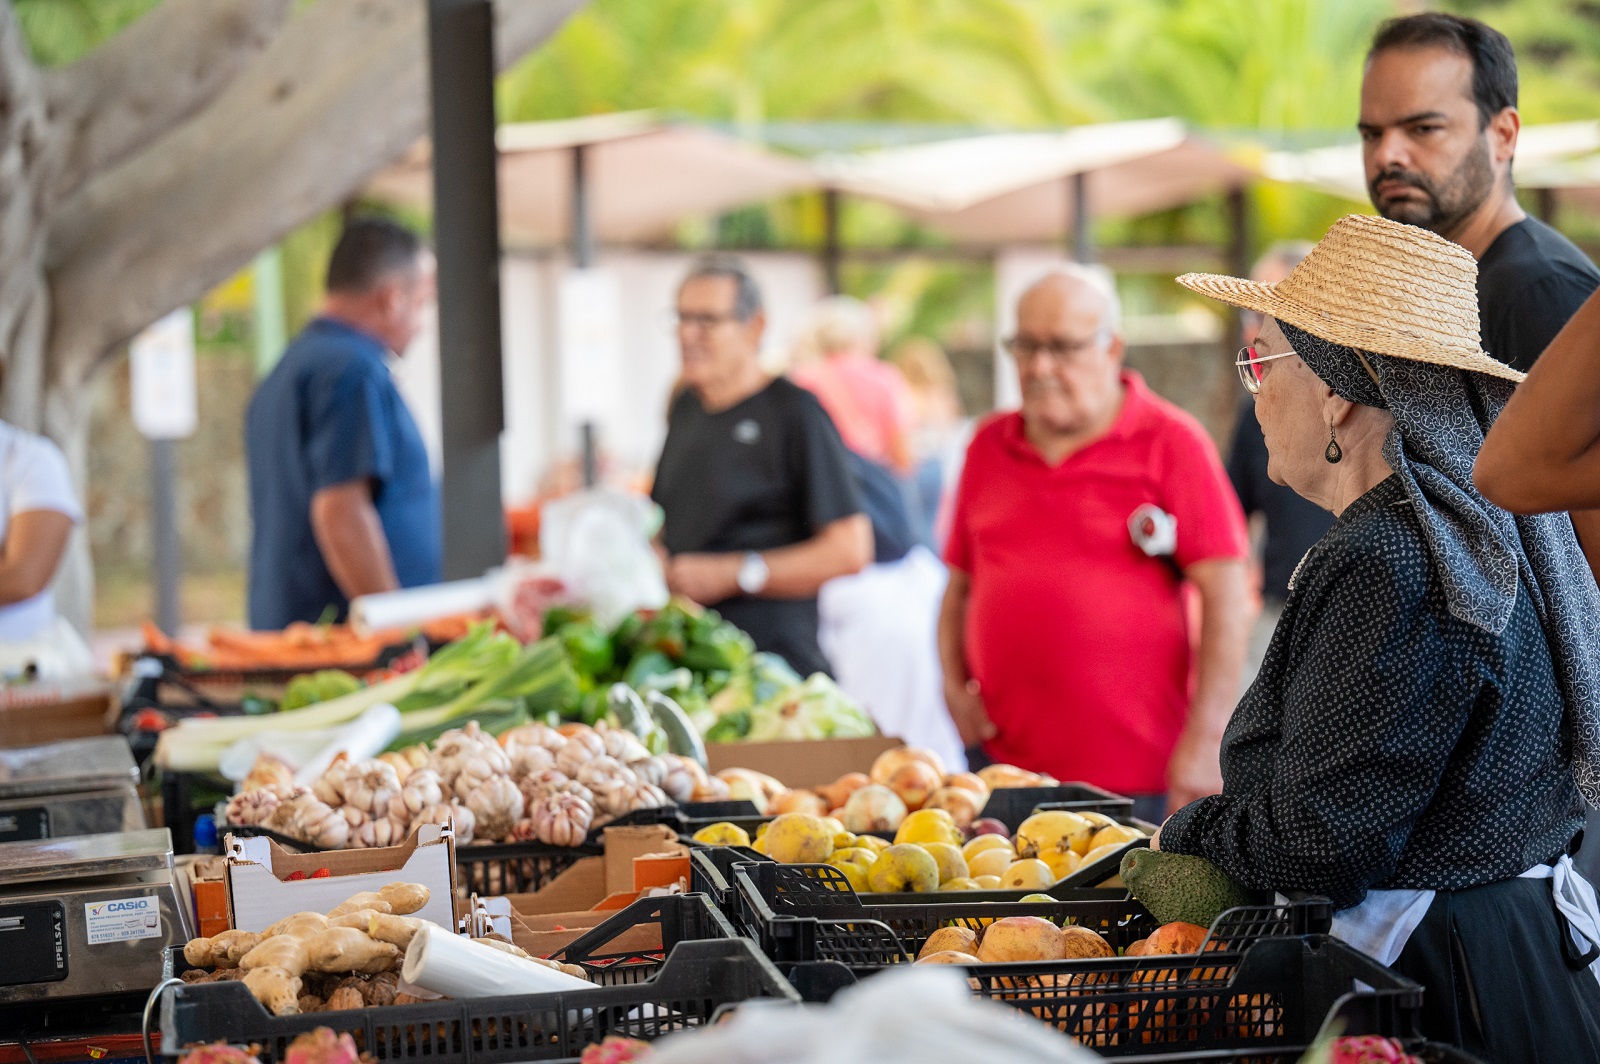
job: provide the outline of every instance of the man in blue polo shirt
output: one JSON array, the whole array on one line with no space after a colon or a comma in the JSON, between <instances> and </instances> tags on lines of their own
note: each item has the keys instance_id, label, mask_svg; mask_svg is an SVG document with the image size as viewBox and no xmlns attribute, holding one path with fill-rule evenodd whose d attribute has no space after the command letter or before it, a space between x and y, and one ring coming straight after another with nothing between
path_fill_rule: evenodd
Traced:
<instances>
[{"instance_id":1,"label":"man in blue polo shirt","mask_svg":"<svg viewBox=\"0 0 1600 1064\"><path fill-rule=\"evenodd\" d=\"M251 627L276 630L296 621L344 620L351 597L441 580L441 509L423 440L392 379L387 359L403 353L416 335L435 290L432 258L412 232L386 219L356 219L349 224L331 256L322 311L291 343L279 363L259 386L248 409L245 434L253 523L248 610Z\"/></svg>"}]
</instances>

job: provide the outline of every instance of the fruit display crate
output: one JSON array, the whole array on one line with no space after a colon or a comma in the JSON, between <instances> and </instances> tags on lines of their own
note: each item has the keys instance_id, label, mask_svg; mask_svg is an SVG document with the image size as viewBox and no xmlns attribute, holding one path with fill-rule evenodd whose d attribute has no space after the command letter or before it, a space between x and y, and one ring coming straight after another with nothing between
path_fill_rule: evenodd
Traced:
<instances>
[{"instance_id":1,"label":"fruit display crate","mask_svg":"<svg viewBox=\"0 0 1600 1064\"><path fill-rule=\"evenodd\" d=\"M178 1054L184 1046L213 1041L259 1045L262 1064L281 1064L294 1037L321 1026L352 1035L359 1049L379 1061L427 1061L431 1064L483 1064L574 1059L587 1046L613 1034L649 1041L670 1033L706 1025L725 1008L758 997L798 1002L798 993L748 939L723 938L676 943L661 961L641 956L626 964L611 956L585 960L568 947L567 954L600 984L591 989L467 1000L442 1000L376 1008L272 1017L239 981L168 985L158 993L162 1053Z\"/></svg>"},{"instance_id":2,"label":"fruit display crate","mask_svg":"<svg viewBox=\"0 0 1600 1064\"><path fill-rule=\"evenodd\" d=\"M582 965L608 986L645 982L659 969L666 955L681 942L742 938L708 896L696 892L639 899L620 910L551 956L558 961Z\"/></svg>"},{"instance_id":3,"label":"fruit display crate","mask_svg":"<svg viewBox=\"0 0 1600 1064\"><path fill-rule=\"evenodd\" d=\"M1119 952L1159 926L1145 908L1124 891L1079 890L1055 902L988 901L976 899L980 892L912 895L915 901L881 902L878 895L857 896L841 872L830 866L746 862L730 866L739 906L739 922L779 965L814 961L838 962L859 976L911 961L935 929L960 925L977 931L1003 916L1033 916L1086 927L1102 935ZM1326 899L1312 898L1279 906L1232 908L1217 919L1203 949L1234 952L1265 938L1326 933L1332 925L1332 906Z\"/></svg>"},{"instance_id":4,"label":"fruit display crate","mask_svg":"<svg viewBox=\"0 0 1600 1064\"><path fill-rule=\"evenodd\" d=\"M992 791L979 817L998 820L1005 824L1010 833L1015 834L1023 821L1042 807L1079 812L1097 812L1120 820L1132 815L1133 800L1084 782L1067 782L1045 787L1000 788Z\"/></svg>"}]
</instances>

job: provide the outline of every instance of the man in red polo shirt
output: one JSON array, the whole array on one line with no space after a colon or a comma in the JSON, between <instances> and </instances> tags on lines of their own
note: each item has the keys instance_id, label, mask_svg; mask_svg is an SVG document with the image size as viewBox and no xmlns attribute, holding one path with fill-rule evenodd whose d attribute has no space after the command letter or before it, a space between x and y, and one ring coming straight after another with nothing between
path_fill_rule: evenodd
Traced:
<instances>
[{"instance_id":1,"label":"man in red polo shirt","mask_svg":"<svg viewBox=\"0 0 1600 1064\"><path fill-rule=\"evenodd\" d=\"M1021 411L995 415L974 435L961 478L947 551L950 574L938 628L947 704L964 742L990 758L1070 780L1084 780L1139 799L1139 811L1150 818L1220 789L1219 742L1235 701L1250 620L1245 519L1213 444L1196 420L1150 391L1139 375L1122 367L1120 307L1108 277L1078 265L1049 275L1027 291L1018 303L1017 331L1006 344L1016 361L1023 399ZM1188 586L1200 595L1199 638L1191 641L1184 601Z\"/></svg>"}]
</instances>

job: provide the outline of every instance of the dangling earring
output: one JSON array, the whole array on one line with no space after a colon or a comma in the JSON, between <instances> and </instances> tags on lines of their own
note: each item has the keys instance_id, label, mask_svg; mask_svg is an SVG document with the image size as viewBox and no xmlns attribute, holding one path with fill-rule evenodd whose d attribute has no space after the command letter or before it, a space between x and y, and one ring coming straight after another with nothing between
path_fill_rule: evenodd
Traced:
<instances>
[{"instance_id":1,"label":"dangling earring","mask_svg":"<svg viewBox=\"0 0 1600 1064\"><path fill-rule=\"evenodd\" d=\"M1324 454L1325 460L1330 464L1337 464L1342 461L1343 452L1337 440L1333 426L1330 423L1330 440Z\"/></svg>"}]
</instances>

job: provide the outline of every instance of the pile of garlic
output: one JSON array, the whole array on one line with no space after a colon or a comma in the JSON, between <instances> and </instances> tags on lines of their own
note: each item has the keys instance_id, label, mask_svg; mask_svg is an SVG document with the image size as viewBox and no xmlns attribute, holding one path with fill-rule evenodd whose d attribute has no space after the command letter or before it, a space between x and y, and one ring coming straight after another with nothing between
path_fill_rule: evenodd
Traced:
<instances>
[{"instance_id":1,"label":"pile of garlic","mask_svg":"<svg viewBox=\"0 0 1600 1064\"><path fill-rule=\"evenodd\" d=\"M631 732L605 726L528 724L508 731L497 740L470 721L465 727L444 733L430 750L425 744L361 761L336 760L310 788L296 786L289 766L267 759L260 760L226 808L229 824L265 827L323 849L390 846L403 841L416 824L454 820L457 843L531 841L569 847L582 843L591 829L630 811L688 801L717 790L698 763L675 754L652 755Z\"/></svg>"}]
</instances>

